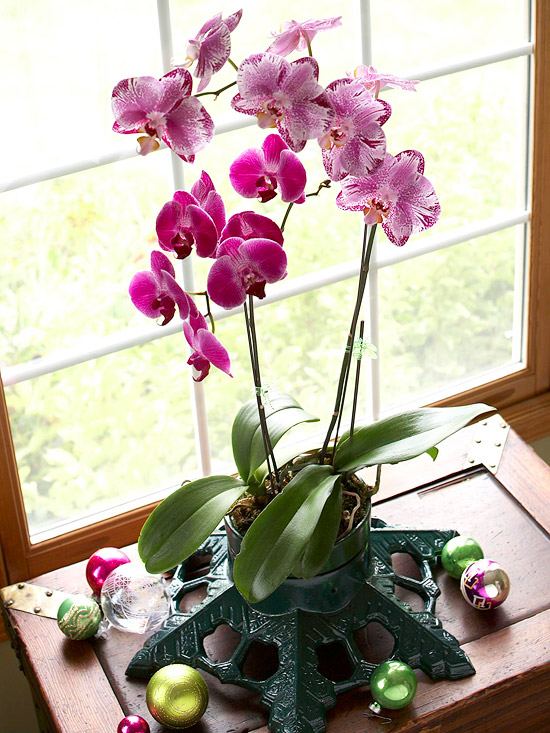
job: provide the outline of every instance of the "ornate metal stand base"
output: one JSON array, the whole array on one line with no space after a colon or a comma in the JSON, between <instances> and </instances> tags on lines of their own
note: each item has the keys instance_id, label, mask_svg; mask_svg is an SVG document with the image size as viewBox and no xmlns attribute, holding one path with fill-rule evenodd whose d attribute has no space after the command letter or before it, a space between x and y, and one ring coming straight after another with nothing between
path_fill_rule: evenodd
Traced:
<instances>
[{"instance_id":1,"label":"ornate metal stand base","mask_svg":"<svg viewBox=\"0 0 550 733\"><path fill-rule=\"evenodd\" d=\"M365 660L356 642L356 632L372 622L379 622L396 639L392 656L422 670L433 679L458 679L476 672L454 637L444 630L434 615L436 600L440 592L433 578L431 567L445 543L458 533L452 530L420 530L391 527L373 518L370 536L370 553L351 562L345 567L319 577L319 581L300 596L300 581L296 579L296 592L286 609L283 596L267 605L248 606L231 582L225 531L221 529L212 535L199 552L212 555L208 575L186 582L184 566L179 566L173 581L174 613L135 656L128 667L127 675L147 678L161 667L174 662L186 663L215 675L222 681L244 686L260 693L262 702L270 709L269 726L272 733L322 733L325 729L325 712L334 706L339 693L367 684L376 665ZM277 647L278 667L268 679L255 680L243 673L243 663L253 641ZM336 642L345 648L353 670L344 681L331 681L319 671L318 648ZM205 652L203 640L221 624L227 624L242 636L229 661L213 662ZM421 580L397 575L392 567L391 553L407 553L415 560L420 570ZM179 611L180 601L188 591L207 583L207 597L189 613ZM414 591L424 600L424 611L416 612L396 597L395 586ZM318 610L303 610L312 606Z\"/></svg>"}]
</instances>

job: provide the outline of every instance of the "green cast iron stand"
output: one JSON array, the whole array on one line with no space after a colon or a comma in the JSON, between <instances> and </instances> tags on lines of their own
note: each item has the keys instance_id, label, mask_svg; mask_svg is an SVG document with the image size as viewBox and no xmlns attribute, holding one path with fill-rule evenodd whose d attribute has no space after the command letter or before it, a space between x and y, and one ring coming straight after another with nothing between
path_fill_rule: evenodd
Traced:
<instances>
[{"instance_id":1,"label":"green cast iron stand","mask_svg":"<svg viewBox=\"0 0 550 733\"><path fill-rule=\"evenodd\" d=\"M172 663L185 663L213 674L223 682L236 684L258 692L269 711L269 727L272 733L324 733L326 711L334 706L339 693L367 684L376 665L365 661L354 639L354 633L371 622L378 622L390 632L396 642L391 656L422 670L433 679L458 679L476 672L454 637L445 630L434 614L436 600L440 591L433 578L432 567L446 542L458 533L453 530L420 530L388 526L373 518L369 543L370 551L359 555L344 566L310 580L290 579L268 599L253 606L244 600L233 584L225 530L217 530L198 551L199 555L213 555L207 575L185 581L185 565L178 567L172 582L173 614L133 658L127 670L129 676L148 678L158 669ZM343 644L354 669L349 678L335 683L319 672L317 648L336 642ZM246 675L242 668L248 650L253 641L277 646L278 668L267 680L256 680ZM239 643L228 661L214 662L207 655L202 641L221 624L227 624L242 636ZM391 563L391 553L408 553L420 568L421 581L396 574ZM179 611L180 600L192 589L207 584L206 598L188 613ZM416 592L424 600L424 611L416 612L395 596L395 585Z\"/></svg>"}]
</instances>

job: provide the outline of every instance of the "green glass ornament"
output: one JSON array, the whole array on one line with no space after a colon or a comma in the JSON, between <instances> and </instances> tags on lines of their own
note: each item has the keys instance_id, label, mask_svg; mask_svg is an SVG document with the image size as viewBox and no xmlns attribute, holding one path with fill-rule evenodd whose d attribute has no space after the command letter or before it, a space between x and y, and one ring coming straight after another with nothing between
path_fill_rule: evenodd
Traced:
<instances>
[{"instance_id":1,"label":"green glass ornament","mask_svg":"<svg viewBox=\"0 0 550 733\"><path fill-rule=\"evenodd\" d=\"M379 665L372 674L369 683L372 696L377 703L383 708L392 709L400 709L407 706L414 698L417 686L417 679L412 667L398 660L389 660Z\"/></svg>"},{"instance_id":2,"label":"green glass ornament","mask_svg":"<svg viewBox=\"0 0 550 733\"><path fill-rule=\"evenodd\" d=\"M459 535L448 541L443 547L441 555L441 561L444 568L449 575L456 579L460 579L465 568L473 562L483 558L484 554L482 549L474 538Z\"/></svg>"},{"instance_id":3,"label":"green glass ornament","mask_svg":"<svg viewBox=\"0 0 550 733\"><path fill-rule=\"evenodd\" d=\"M183 664L171 664L160 669L151 677L146 690L146 702L151 715L162 725L168 728L175 728L179 729L191 727L198 723L206 710L208 703L208 688L200 673L191 667Z\"/></svg>"},{"instance_id":4,"label":"green glass ornament","mask_svg":"<svg viewBox=\"0 0 550 733\"><path fill-rule=\"evenodd\" d=\"M60 605L57 614L57 620L58 626L64 635L73 640L81 640L93 637L98 631L102 618L100 607L94 600L83 595L67 597Z\"/></svg>"}]
</instances>

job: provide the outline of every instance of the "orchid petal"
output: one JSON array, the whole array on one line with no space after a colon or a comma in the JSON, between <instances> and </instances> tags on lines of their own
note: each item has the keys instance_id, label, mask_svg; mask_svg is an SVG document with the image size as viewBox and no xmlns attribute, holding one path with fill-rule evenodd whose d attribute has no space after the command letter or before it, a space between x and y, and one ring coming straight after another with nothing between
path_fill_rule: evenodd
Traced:
<instances>
[{"instance_id":1,"label":"orchid petal","mask_svg":"<svg viewBox=\"0 0 550 733\"><path fill-rule=\"evenodd\" d=\"M273 283L282 279L286 276L287 257L283 248L277 243L267 239L259 238L255 238L244 242L240 249L239 255L243 258L247 259L254 263L254 267L267 283Z\"/></svg>"},{"instance_id":2,"label":"orchid petal","mask_svg":"<svg viewBox=\"0 0 550 733\"><path fill-rule=\"evenodd\" d=\"M230 218L222 232L221 239L222 241L230 237L241 237L244 239L250 239L254 237L263 237L277 242L282 246L284 239L283 234L278 225L269 218L251 211L246 211L234 215Z\"/></svg>"},{"instance_id":3,"label":"orchid petal","mask_svg":"<svg viewBox=\"0 0 550 733\"><path fill-rule=\"evenodd\" d=\"M213 365L225 373L231 376L231 367L229 355L227 351L216 337L216 336L206 329L202 328L196 332L197 351Z\"/></svg>"},{"instance_id":4,"label":"orchid petal","mask_svg":"<svg viewBox=\"0 0 550 733\"><path fill-rule=\"evenodd\" d=\"M175 277L175 271L172 263L168 257L161 252L157 251L153 251L150 258L152 271L155 276L160 277L162 271L169 273L173 277Z\"/></svg>"},{"instance_id":5,"label":"orchid petal","mask_svg":"<svg viewBox=\"0 0 550 733\"><path fill-rule=\"evenodd\" d=\"M283 202L296 202L303 197L307 179L306 171L303 165L296 155L291 150L281 150L279 166L277 172L277 180L280 186L281 197Z\"/></svg>"},{"instance_id":6,"label":"orchid petal","mask_svg":"<svg viewBox=\"0 0 550 733\"><path fill-rule=\"evenodd\" d=\"M252 198L256 197L258 192L257 185L258 180L265 172L265 161L263 153L259 150L255 149L247 149L231 164L229 175L231 183L238 194L246 198Z\"/></svg>"},{"instance_id":7,"label":"orchid petal","mask_svg":"<svg viewBox=\"0 0 550 733\"><path fill-rule=\"evenodd\" d=\"M165 132L162 136L163 141L178 155L191 156L206 146L214 136L214 124L211 117L199 100L195 97L188 97L182 101L178 108L171 113L167 119Z\"/></svg>"},{"instance_id":8,"label":"orchid petal","mask_svg":"<svg viewBox=\"0 0 550 733\"><path fill-rule=\"evenodd\" d=\"M210 297L213 301L222 307L228 309L241 305L246 299L246 290L234 261L229 255L225 255L215 260L209 272L207 280L207 290Z\"/></svg>"},{"instance_id":9,"label":"orchid petal","mask_svg":"<svg viewBox=\"0 0 550 733\"><path fill-rule=\"evenodd\" d=\"M144 271L134 275L130 283L129 290L130 297L136 308L149 318L157 318L160 314L160 304L153 305L157 299L159 290L156 279L152 273Z\"/></svg>"},{"instance_id":10,"label":"orchid petal","mask_svg":"<svg viewBox=\"0 0 550 733\"><path fill-rule=\"evenodd\" d=\"M271 134L266 137L262 145L262 149L264 156L266 169L270 172L276 172L278 166L282 151L287 150L288 146L280 136L276 134Z\"/></svg>"},{"instance_id":11,"label":"orchid petal","mask_svg":"<svg viewBox=\"0 0 550 733\"><path fill-rule=\"evenodd\" d=\"M210 257L215 251L218 239L218 233L215 224L209 215L201 208L192 204L186 208L186 214L189 218L190 230L193 236L195 242L197 255L201 257Z\"/></svg>"},{"instance_id":12,"label":"orchid petal","mask_svg":"<svg viewBox=\"0 0 550 733\"><path fill-rule=\"evenodd\" d=\"M166 250L173 250L172 241L174 237L178 232L179 224L183 215L182 205L176 201L170 201L163 206L156 219L156 231L159 243L162 248Z\"/></svg>"},{"instance_id":13,"label":"orchid petal","mask_svg":"<svg viewBox=\"0 0 550 733\"><path fill-rule=\"evenodd\" d=\"M115 119L113 128L116 132L127 133L135 133L141 131L147 120L147 112L151 109L155 108L162 93L162 88L159 80L152 77L145 76L121 80L114 88L112 94L112 108Z\"/></svg>"}]
</instances>

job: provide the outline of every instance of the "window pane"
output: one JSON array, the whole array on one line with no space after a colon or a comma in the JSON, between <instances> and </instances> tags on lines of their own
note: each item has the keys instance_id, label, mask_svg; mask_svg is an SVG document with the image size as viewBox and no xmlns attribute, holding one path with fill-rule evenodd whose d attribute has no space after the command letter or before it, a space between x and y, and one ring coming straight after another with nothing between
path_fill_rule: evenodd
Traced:
<instances>
[{"instance_id":1,"label":"window pane","mask_svg":"<svg viewBox=\"0 0 550 733\"><path fill-rule=\"evenodd\" d=\"M379 270L381 403L384 411L405 402L423 401L425 396L444 389L448 394L460 390L461 382L477 377L482 382L484 372L514 362L515 342L521 341L521 317L515 309L521 301L522 282L515 292L515 277L522 274L516 266L516 250L520 256L523 249L523 227L516 227Z\"/></svg>"},{"instance_id":2,"label":"window pane","mask_svg":"<svg viewBox=\"0 0 550 733\"><path fill-rule=\"evenodd\" d=\"M114 3L92 3L85 0L35 0L28 2L5 0L2 4L2 43L0 47L0 64L3 69L9 69L11 73L4 73L0 82L0 96L5 110L11 110L17 119L16 144L2 146L2 177L8 179L75 160L91 158L111 150L124 148L124 138L113 132L110 99L112 88L122 78L143 74L160 75L162 71L156 5L148 0L118 0ZM134 144L130 138L125 138L130 150Z\"/></svg>"},{"instance_id":3,"label":"window pane","mask_svg":"<svg viewBox=\"0 0 550 733\"><path fill-rule=\"evenodd\" d=\"M31 533L52 530L62 523L79 520L85 523L88 516L101 511L119 512L124 501L145 500L148 493L179 484L183 480L197 474L188 370L183 336L175 335L145 346L122 352L7 388L6 393L20 474Z\"/></svg>"},{"instance_id":4,"label":"window pane","mask_svg":"<svg viewBox=\"0 0 550 733\"><path fill-rule=\"evenodd\" d=\"M0 340L0 361L9 365L33 359L64 348L84 348L91 338L114 333L129 326L144 327L145 320L131 304L126 290L134 272L148 267L149 248L156 244L155 219L161 204L172 195L171 171L167 151L147 157L130 160L49 181L3 194L0 221L3 266L0 271L0 315L4 324Z\"/></svg>"},{"instance_id":5,"label":"window pane","mask_svg":"<svg viewBox=\"0 0 550 733\"><path fill-rule=\"evenodd\" d=\"M485 55L498 50L523 44L528 41L528 0L482 0L424 0L420 3L407 0L371 0L373 63L378 67L390 71L403 73L445 64L458 59Z\"/></svg>"},{"instance_id":6,"label":"window pane","mask_svg":"<svg viewBox=\"0 0 550 733\"><path fill-rule=\"evenodd\" d=\"M506 215L525 207L526 140L525 131L527 116L527 61L520 58L420 83L415 93L393 92L386 97L393 107L392 115L385 127L389 148L392 153L411 148L419 149L425 156L427 177L432 181L440 198L442 210L440 221L433 231L434 235L498 215Z\"/></svg>"}]
</instances>

